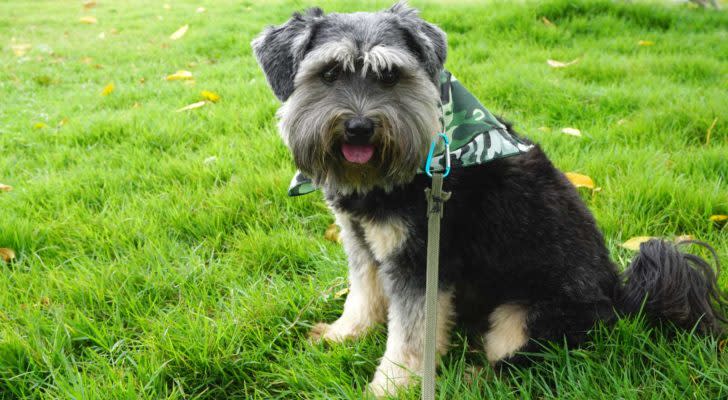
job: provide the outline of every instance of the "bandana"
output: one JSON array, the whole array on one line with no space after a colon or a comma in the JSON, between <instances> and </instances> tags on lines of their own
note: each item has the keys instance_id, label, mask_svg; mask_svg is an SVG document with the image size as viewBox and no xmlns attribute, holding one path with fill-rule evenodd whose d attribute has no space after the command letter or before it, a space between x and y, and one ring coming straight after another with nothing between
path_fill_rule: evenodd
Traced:
<instances>
[{"instance_id":1,"label":"bandana","mask_svg":"<svg viewBox=\"0 0 728 400\"><path fill-rule=\"evenodd\" d=\"M450 155L452 168L459 168L483 164L496 159L512 156L524 153L531 149L533 145L509 133L506 127L493 116L450 72L443 70L440 75L441 107L442 112L440 118L443 133L447 135L450 140ZM311 193L317 189L309 178L298 171L291 181L288 191L288 196L297 196ZM431 164L431 171L436 172L445 171L445 146L439 143ZM417 171L424 174L424 165Z\"/></svg>"}]
</instances>

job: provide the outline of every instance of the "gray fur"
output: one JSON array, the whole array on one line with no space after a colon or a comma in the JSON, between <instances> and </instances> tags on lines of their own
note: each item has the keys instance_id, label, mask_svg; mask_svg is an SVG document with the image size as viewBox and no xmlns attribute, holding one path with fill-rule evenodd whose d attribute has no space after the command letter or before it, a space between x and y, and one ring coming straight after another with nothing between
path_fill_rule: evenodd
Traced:
<instances>
[{"instance_id":1,"label":"gray fur","mask_svg":"<svg viewBox=\"0 0 728 400\"><path fill-rule=\"evenodd\" d=\"M431 135L440 130L439 92L436 78L446 58L445 34L438 28L422 20L415 10L400 3L389 9L374 13L332 14L324 15L320 9L313 9L303 14L296 14L283 25L266 29L253 43L255 53L274 92L284 103L278 113L280 133L291 151L297 167L325 190L343 193L365 192L375 187L387 189L410 181L425 158ZM372 143L376 145L375 159L366 165L355 165L344 160L340 151L346 120L357 116L371 118L376 124ZM382 72L396 66L400 72L400 80L394 87L384 87L376 82ZM327 84L320 79L321 71L334 63L341 67L341 78L333 85Z\"/></svg>"}]
</instances>

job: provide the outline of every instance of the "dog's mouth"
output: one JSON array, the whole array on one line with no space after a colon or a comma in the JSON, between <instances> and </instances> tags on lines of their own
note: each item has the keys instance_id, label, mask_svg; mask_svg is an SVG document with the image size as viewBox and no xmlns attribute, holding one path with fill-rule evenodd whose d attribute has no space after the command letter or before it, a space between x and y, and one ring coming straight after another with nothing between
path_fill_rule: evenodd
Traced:
<instances>
[{"instance_id":1,"label":"dog's mouth","mask_svg":"<svg viewBox=\"0 0 728 400\"><path fill-rule=\"evenodd\" d=\"M371 160L374 154L375 150L375 146L371 144L361 144L343 143L341 147L341 151L343 156L349 162L357 164L365 164Z\"/></svg>"}]
</instances>

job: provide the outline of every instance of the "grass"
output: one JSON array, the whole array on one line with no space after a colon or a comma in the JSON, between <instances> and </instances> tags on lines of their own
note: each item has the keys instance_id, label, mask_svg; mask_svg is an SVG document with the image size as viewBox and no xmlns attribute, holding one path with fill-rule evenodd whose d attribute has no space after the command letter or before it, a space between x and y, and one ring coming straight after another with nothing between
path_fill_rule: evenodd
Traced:
<instances>
[{"instance_id":1,"label":"grass","mask_svg":"<svg viewBox=\"0 0 728 400\"><path fill-rule=\"evenodd\" d=\"M330 346L307 344L306 335L312 323L336 319L344 299L333 294L346 286L345 257L340 247L323 239L324 230L333 221L319 195L288 199L284 193L294 168L276 133L274 115L277 105L251 55L249 41L265 25L284 21L291 11L309 5L295 0L264 5L250 1L170 2L170 9L144 1L104 2L87 11L76 1L28 2L13 0L0 2L0 181L15 190L0 194L0 246L15 249L16 261L0 265L0 398L206 399L225 398L359 398L385 347L384 326L357 342ZM416 2L425 16L449 33L450 53L447 65L492 110L513 121L543 147L561 169L590 175L602 191L583 195L600 223L615 261L624 266L633 254L617 245L638 234L671 237L688 233L713 244L728 266L728 234L707 221L710 215L728 213L728 14L675 5L603 1L573 4L564 0L536 2L444 4ZM728 398L728 357L718 338L698 338L685 332L672 339L637 320L624 320L613 329L596 328L591 346L569 352L557 346L545 351L546 362L501 378L472 368L485 362L482 354L468 352L460 340L446 358L438 383L440 398L596 399ZM358 5L327 0L319 3L327 10L380 9L390 3L379 1ZM188 112L174 113L177 108L199 101L201 89L220 93L222 100ZM182 68L192 71L196 83L168 82L161 78ZM547 67L548 59L581 61L563 70ZM169 35L185 23L191 26L184 38L171 42ZM559 133L563 126L580 128L581 139ZM14 56L11 45L32 44L26 55ZM97 16L97 25L80 24L83 15ZM115 92L101 97L101 89L113 81ZM417 399L415 388L401 397ZM640 40L653 41L654 46L638 46ZM705 136L715 120L709 143ZM556 26L544 25L544 15Z\"/></svg>"}]
</instances>

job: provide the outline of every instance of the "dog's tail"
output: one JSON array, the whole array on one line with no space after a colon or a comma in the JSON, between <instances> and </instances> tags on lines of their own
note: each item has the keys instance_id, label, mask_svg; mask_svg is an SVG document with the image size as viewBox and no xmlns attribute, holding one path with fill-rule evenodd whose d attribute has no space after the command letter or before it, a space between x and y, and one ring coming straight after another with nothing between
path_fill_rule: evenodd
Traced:
<instances>
[{"instance_id":1,"label":"dog's tail","mask_svg":"<svg viewBox=\"0 0 728 400\"><path fill-rule=\"evenodd\" d=\"M639 252L624 273L624 283L618 304L622 312L634 315L642 310L646 318L653 323L671 323L680 328L688 330L695 328L697 332L705 334L720 334L723 330L722 324L728 322L724 313L728 305L728 301L718 286L717 278L720 272L719 259L714 249L706 243L690 240L681 242L677 245L663 240L654 239L641 244ZM709 250L715 259L716 267L715 273L708 262L696 255L681 252L677 246L691 243L699 245Z\"/></svg>"}]
</instances>

